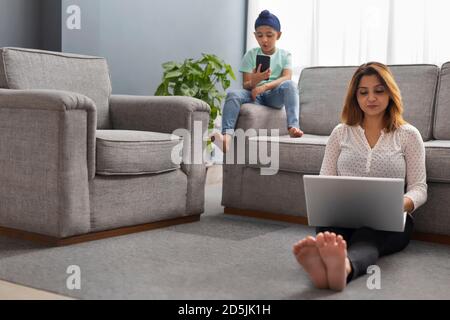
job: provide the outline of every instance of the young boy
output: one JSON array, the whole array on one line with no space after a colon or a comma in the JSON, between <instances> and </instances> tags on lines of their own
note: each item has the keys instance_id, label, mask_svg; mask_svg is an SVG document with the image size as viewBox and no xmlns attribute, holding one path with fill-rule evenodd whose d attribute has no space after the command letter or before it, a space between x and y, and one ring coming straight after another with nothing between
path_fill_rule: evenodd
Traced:
<instances>
[{"instance_id":1,"label":"young boy","mask_svg":"<svg viewBox=\"0 0 450 320\"><path fill-rule=\"evenodd\" d=\"M222 133L215 133L211 139L225 154L228 151L237 121L239 114L241 105L247 103L255 103L266 106L279 109L285 106L287 117L287 124L289 133L291 137L301 137L303 134L299 127L299 94L296 83L291 80L292 76L292 67L291 54L285 50L276 48L276 41L280 39L281 35L281 26L278 18L267 10L263 10L260 14L255 23L255 36L260 47L249 50L245 55L242 61L240 70L243 74L243 89L235 90L230 90L227 95L222 114ZM265 55L270 56L270 67L266 72L261 72L261 65L256 67L256 59L257 55Z\"/></svg>"}]
</instances>

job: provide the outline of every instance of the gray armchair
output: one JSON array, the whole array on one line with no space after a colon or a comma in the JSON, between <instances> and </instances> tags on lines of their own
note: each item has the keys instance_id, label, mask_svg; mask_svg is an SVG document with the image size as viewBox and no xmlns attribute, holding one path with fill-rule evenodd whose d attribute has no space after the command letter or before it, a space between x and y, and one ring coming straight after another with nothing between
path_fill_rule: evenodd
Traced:
<instances>
[{"instance_id":1,"label":"gray armchair","mask_svg":"<svg viewBox=\"0 0 450 320\"><path fill-rule=\"evenodd\" d=\"M102 58L17 48L0 48L0 233L62 245L197 220L204 209L204 188L206 172L202 157L200 162L191 163L194 153L202 153L205 146L201 135L193 134L194 125L206 131L209 118L209 105L199 100L186 97L144 97L111 95L111 86L107 62ZM172 161L174 148L182 149L181 164ZM176 129L187 129L189 139L173 134Z\"/></svg>"}]
</instances>

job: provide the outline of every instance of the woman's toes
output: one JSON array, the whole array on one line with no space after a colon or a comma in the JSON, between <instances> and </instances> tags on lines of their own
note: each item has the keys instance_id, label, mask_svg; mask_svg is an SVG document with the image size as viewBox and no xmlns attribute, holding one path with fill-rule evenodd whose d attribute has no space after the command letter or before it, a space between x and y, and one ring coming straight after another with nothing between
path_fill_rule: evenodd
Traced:
<instances>
[{"instance_id":1,"label":"woman's toes","mask_svg":"<svg viewBox=\"0 0 450 320\"><path fill-rule=\"evenodd\" d=\"M303 239L299 241L295 244L294 245L294 250L296 251L297 255L299 251L307 245L307 240L305 239L307 238Z\"/></svg>"},{"instance_id":2,"label":"woman's toes","mask_svg":"<svg viewBox=\"0 0 450 320\"><path fill-rule=\"evenodd\" d=\"M316 245L319 247L323 247L325 244L325 237L324 233L319 233L318 235L317 233L316 240Z\"/></svg>"},{"instance_id":3,"label":"woman's toes","mask_svg":"<svg viewBox=\"0 0 450 320\"><path fill-rule=\"evenodd\" d=\"M301 240L299 241L293 245L293 252L296 256L298 254L301 249L302 243L303 240Z\"/></svg>"},{"instance_id":4,"label":"woman's toes","mask_svg":"<svg viewBox=\"0 0 450 320\"><path fill-rule=\"evenodd\" d=\"M331 233L329 236L328 241L330 244L335 244L336 242L336 235L335 233Z\"/></svg>"},{"instance_id":5,"label":"woman's toes","mask_svg":"<svg viewBox=\"0 0 450 320\"><path fill-rule=\"evenodd\" d=\"M343 240L338 241L338 245L340 248L347 249L347 245L345 240L341 239Z\"/></svg>"},{"instance_id":6,"label":"woman's toes","mask_svg":"<svg viewBox=\"0 0 450 320\"><path fill-rule=\"evenodd\" d=\"M324 237L325 243L326 245L329 241L330 242L331 233L327 231L327 232L324 233Z\"/></svg>"},{"instance_id":7,"label":"woman's toes","mask_svg":"<svg viewBox=\"0 0 450 320\"><path fill-rule=\"evenodd\" d=\"M306 241L308 245L314 245L316 241L316 239L314 238L315 237L309 236L304 240Z\"/></svg>"}]
</instances>

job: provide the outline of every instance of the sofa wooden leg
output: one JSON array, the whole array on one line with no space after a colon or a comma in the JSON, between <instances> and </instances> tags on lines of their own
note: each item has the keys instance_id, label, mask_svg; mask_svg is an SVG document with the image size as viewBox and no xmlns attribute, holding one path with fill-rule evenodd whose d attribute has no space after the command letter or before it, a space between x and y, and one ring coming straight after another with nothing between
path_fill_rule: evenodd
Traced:
<instances>
[{"instance_id":1,"label":"sofa wooden leg","mask_svg":"<svg viewBox=\"0 0 450 320\"><path fill-rule=\"evenodd\" d=\"M224 214L244 216L250 217L266 219L271 220L287 222L305 225L308 225L308 220L306 217L287 215L281 214L277 214L265 212L252 210L247 210L234 208L224 207Z\"/></svg>"},{"instance_id":2,"label":"sofa wooden leg","mask_svg":"<svg viewBox=\"0 0 450 320\"><path fill-rule=\"evenodd\" d=\"M200 215L192 215L173 219L138 225L91 233L64 238L58 238L35 233L29 232L3 227L0 226L0 235L31 241L51 246L63 246L86 242L135 233L181 224L195 222L200 220Z\"/></svg>"},{"instance_id":3,"label":"sofa wooden leg","mask_svg":"<svg viewBox=\"0 0 450 320\"><path fill-rule=\"evenodd\" d=\"M265 219L279 221L287 222L305 225L308 225L308 221L307 217L294 216L264 212L260 211L224 207L224 214L235 215ZM414 232L412 239L417 240L436 243L450 245L450 235L445 235Z\"/></svg>"}]
</instances>

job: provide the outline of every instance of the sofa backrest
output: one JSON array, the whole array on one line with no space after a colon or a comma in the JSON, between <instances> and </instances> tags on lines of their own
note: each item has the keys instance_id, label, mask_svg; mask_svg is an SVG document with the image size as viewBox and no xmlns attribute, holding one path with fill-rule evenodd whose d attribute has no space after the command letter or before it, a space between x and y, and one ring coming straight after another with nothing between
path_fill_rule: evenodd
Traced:
<instances>
[{"instance_id":1,"label":"sofa backrest","mask_svg":"<svg viewBox=\"0 0 450 320\"><path fill-rule=\"evenodd\" d=\"M70 54L30 49L16 48L0 48L0 88L25 90L30 89L40 89L59 90L75 92L86 96L90 98L95 102L97 109L97 127L100 129L107 129L111 128L109 115L109 100L112 90L107 62L104 58Z\"/></svg>"},{"instance_id":2,"label":"sofa backrest","mask_svg":"<svg viewBox=\"0 0 450 320\"><path fill-rule=\"evenodd\" d=\"M434 128L434 138L440 140L450 140L450 61L442 65L441 69L440 78L436 101L435 119Z\"/></svg>"},{"instance_id":3,"label":"sofa backrest","mask_svg":"<svg viewBox=\"0 0 450 320\"><path fill-rule=\"evenodd\" d=\"M352 76L357 68L355 67L314 67L304 69L301 74L299 82L300 104L300 126L303 131L308 134L321 135L329 135L336 125L340 123L340 117L347 89Z\"/></svg>"},{"instance_id":4,"label":"sofa backrest","mask_svg":"<svg viewBox=\"0 0 450 320\"><path fill-rule=\"evenodd\" d=\"M346 93L351 79L357 67L316 67L304 69L299 80L300 102L301 115L300 122L302 130L309 134L324 135L329 135L335 126L340 123L340 117ZM389 66L400 89L404 104L404 118L418 129L425 141L432 139L433 109L440 68L434 65L394 65Z\"/></svg>"},{"instance_id":5,"label":"sofa backrest","mask_svg":"<svg viewBox=\"0 0 450 320\"><path fill-rule=\"evenodd\" d=\"M389 66L401 91L404 107L404 116L405 120L417 128L421 134L424 141L433 140L433 130L434 114L435 96L437 88L439 76L439 68L434 65L403 65L401 66Z\"/></svg>"}]
</instances>

